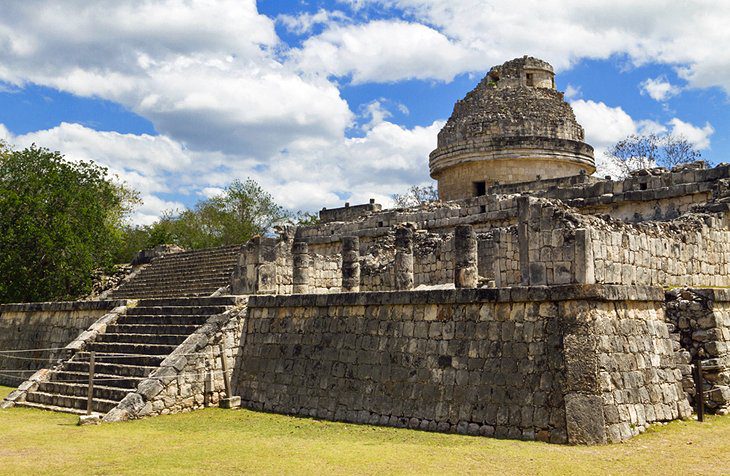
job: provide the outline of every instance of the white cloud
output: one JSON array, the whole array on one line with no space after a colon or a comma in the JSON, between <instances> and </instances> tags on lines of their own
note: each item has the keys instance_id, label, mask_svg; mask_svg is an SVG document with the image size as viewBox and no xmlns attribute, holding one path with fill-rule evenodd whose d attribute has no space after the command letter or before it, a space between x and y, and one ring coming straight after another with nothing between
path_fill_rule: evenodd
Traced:
<instances>
[{"instance_id":1,"label":"white cloud","mask_svg":"<svg viewBox=\"0 0 730 476\"><path fill-rule=\"evenodd\" d=\"M283 24L287 30L293 33L301 35L311 32L316 25L329 24L335 22L344 22L349 20L348 16L343 12L338 10L330 11L321 9L314 13L302 13L298 15L291 15L283 14L278 16L277 20Z\"/></svg>"},{"instance_id":2,"label":"white cloud","mask_svg":"<svg viewBox=\"0 0 730 476\"><path fill-rule=\"evenodd\" d=\"M424 25L396 20L379 20L364 24L343 26L334 24L321 34L305 40L301 49L292 51L290 62L304 72L341 76L352 75L352 82L356 84L368 82L392 82L405 79L437 79L447 81L463 71L470 70L478 58L475 51L453 41L439 31Z\"/></svg>"},{"instance_id":3,"label":"white cloud","mask_svg":"<svg viewBox=\"0 0 730 476\"><path fill-rule=\"evenodd\" d=\"M33 82L83 96L95 96L114 101L151 120L158 131L195 149L234 152L242 150L271 153L302 137L340 138L352 120L352 114L335 85L323 78L305 78L277 60L276 50L281 46L271 19L258 13L254 0L167 0L156 2L139 0L90 2L75 0L60 3L43 0L31 0L4 5L0 23L0 81L17 85Z\"/></svg>"},{"instance_id":4,"label":"white cloud","mask_svg":"<svg viewBox=\"0 0 730 476\"><path fill-rule=\"evenodd\" d=\"M218 193L235 178L252 177L287 208L315 211L324 206L330 207L341 206L345 199L357 203L373 198L389 205L391 194L406 189L410 184L428 182L428 155L435 146L437 134L444 122L435 122L429 126L408 129L386 121L382 116L374 115L363 137L331 140L311 139L297 141L286 150L261 158L253 158L249 156L191 151L167 136L138 135L96 131L78 124L63 123L55 128L14 136L0 123L0 135L19 148L35 143L60 151L70 160L93 160L140 192L144 203L131 219L138 224L149 224L165 210L182 210L185 204L164 198L167 194L189 195L191 203Z\"/></svg>"},{"instance_id":5,"label":"white cloud","mask_svg":"<svg viewBox=\"0 0 730 476\"><path fill-rule=\"evenodd\" d=\"M598 149L604 150L629 135L637 132L638 128L633 118L620 107L611 107L602 102L581 99L572 102L571 105L578 121L585 128L586 142Z\"/></svg>"},{"instance_id":6,"label":"white cloud","mask_svg":"<svg viewBox=\"0 0 730 476\"><path fill-rule=\"evenodd\" d=\"M585 129L586 142L593 146L595 150L594 156L598 170L598 175L620 175L610 160L606 159L605 152L614 144L632 134L663 134L668 133L685 138L699 150L706 149L710 147L710 138L715 129L708 123L703 126L699 127L675 117L667 123L670 129L654 121L642 119L638 120L634 119L620 107L611 107L602 102L597 102L589 100L578 100L571 103L577 120Z\"/></svg>"},{"instance_id":7,"label":"white cloud","mask_svg":"<svg viewBox=\"0 0 730 476\"><path fill-rule=\"evenodd\" d=\"M565 90L564 95L567 100L573 100L580 99L582 96L581 86L574 86L568 83Z\"/></svg>"},{"instance_id":8,"label":"white cloud","mask_svg":"<svg viewBox=\"0 0 730 476\"><path fill-rule=\"evenodd\" d=\"M673 118L669 122L672 128L671 133L676 136L685 138L693 145L700 150L708 149L710 146L710 138L715 131L711 124L706 122L704 126L699 127L683 121L677 118Z\"/></svg>"},{"instance_id":9,"label":"white cloud","mask_svg":"<svg viewBox=\"0 0 730 476\"><path fill-rule=\"evenodd\" d=\"M407 62L384 79L391 81L397 73L402 77L429 77L435 79L448 79L456 72L482 71L507 59L528 54L548 60L559 70L565 69L583 58L605 59L615 55L627 55L632 63L638 65L653 62L675 66L691 87L720 86L730 92L730 33L726 26L730 20L730 2L707 0L690 0L681 2L618 0L610 2L599 0L557 0L553 1L517 0L506 2L486 2L477 0L342 0L356 8L370 5L380 8L404 10L412 21L426 25L447 38L448 42L408 45L414 55L431 53L440 66L434 71L421 71L418 62ZM331 41L333 35L345 38L345 31L323 32L323 41L331 48L326 54L331 57L347 57L356 53L351 44L345 41ZM367 59L365 68L357 69L355 76L377 80L377 76L366 73L380 70L373 57ZM397 40L392 50L385 50L379 58L382 64L393 64L398 58L401 45ZM359 36L361 44L367 42L361 26L346 33ZM377 43L383 41L376 31L371 31L369 41ZM342 74L338 67L327 70L333 74ZM449 55L448 50L461 51L460 55Z\"/></svg>"},{"instance_id":10,"label":"white cloud","mask_svg":"<svg viewBox=\"0 0 730 476\"><path fill-rule=\"evenodd\" d=\"M677 95L681 92L681 88L672 84L663 77L659 77L657 78L649 78L642 82L640 86L642 95L646 94L656 101L663 102Z\"/></svg>"}]
</instances>

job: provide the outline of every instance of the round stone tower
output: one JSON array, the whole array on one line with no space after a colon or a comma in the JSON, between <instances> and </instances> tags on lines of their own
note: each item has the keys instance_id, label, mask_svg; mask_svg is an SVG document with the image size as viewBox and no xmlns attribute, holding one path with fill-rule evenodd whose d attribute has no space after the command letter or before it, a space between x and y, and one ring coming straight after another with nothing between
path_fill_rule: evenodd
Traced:
<instances>
[{"instance_id":1,"label":"round stone tower","mask_svg":"<svg viewBox=\"0 0 730 476\"><path fill-rule=\"evenodd\" d=\"M485 194L487 187L499 183L512 183L570 176L583 173L592 174L595 170L592 147L584 142L584 131L575 118L572 108L564 99L563 94L555 89L554 71L551 65L539 59L525 56L492 68L487 75L466 97L455 104L453 113L438 136L438 146L430 155L430 174L438 183L439 198L443 200L461 199Z\"/></svg>"}]
</instances>

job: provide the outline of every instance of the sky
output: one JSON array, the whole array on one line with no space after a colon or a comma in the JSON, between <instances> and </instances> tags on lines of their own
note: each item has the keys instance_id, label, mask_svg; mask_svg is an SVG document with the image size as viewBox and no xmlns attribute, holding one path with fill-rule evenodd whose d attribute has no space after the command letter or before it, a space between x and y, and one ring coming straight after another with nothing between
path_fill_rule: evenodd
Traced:
<instances>
[{"instance_id":1,"label":"sky","mask_svg":"<svg viewBox=\"0 0 730 476\"><path fill-rule=\"evenodd\" d=\"M667 132L686 137L711 164L730 158L730 2L723 0L687 0L682 2L618 0L493 0L217 0L0 0L0 137L18 149L34 143L63 153L70 160L94 160L140 193L144 202L131 218L135 224L149 224L166 210L180 210L218 193L233 180L253 178L288 209L311 211L374 199L388 206L392 194L403 192L411 185L429 185L428 155L435 147L437 133L453 111L453 104L475 86L491 67L525 54L549 61L556 69L556 83L586 131L586 142L594 146L600 174L606 148L632 133Z\"/></svg>"}]
</instances>

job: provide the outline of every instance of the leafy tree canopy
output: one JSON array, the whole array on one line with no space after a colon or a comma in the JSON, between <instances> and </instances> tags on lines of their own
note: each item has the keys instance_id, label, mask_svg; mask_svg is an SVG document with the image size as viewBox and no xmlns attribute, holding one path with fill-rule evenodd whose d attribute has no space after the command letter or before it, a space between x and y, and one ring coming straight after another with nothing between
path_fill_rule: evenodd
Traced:
<instances>
[{"instance_id":1,"label":"leafy tree canopy","mask_svg":"<svg viewBox=\"0 0 730 476\"><path fill-rule=\"evenodd\" d=\"M152 247L159 244L176 244L188 249L193 249L244 243L257 234L262 234L271 229L273 225L290 219L290 214L282 207L276 203L271 195L265 191L251 178L244 181L235 180L219 195L198 202L194 208L175 213L168 211L156 222L147 228L148 236L146 247Z\"/></svg>"},{"instance_id":2,"label":"leafy tree canopy","mask_svg":"<svg viewBox=\"0 0 730 476\"><path fill-rule=\"evenodd\" d=\"M121 228L126 216L139 201L136 194L110 178L106 169L89 162L69 162L59 153L34 146L15 152L5 144L0 147L0 267L0 302L16 302L73 299L86 294L91 290L93 269L112 266L122 238Z\"/></svg>"},{"instance_id":3,"label":"leafy tree canopy","mask_svg":"<svg viewBox=\"0 0 730 476\"><path fill-rule=\"evenodd\" d=\"M607 151L606 155L612 163L616 165L623 176L627 176L631 171L660 166L670 168L680 164L693 162L701 159L701 153L684 137L671 134L660 135L654 134L639 135L633 134L618 142Z\"/></svg>"}]
</instances>

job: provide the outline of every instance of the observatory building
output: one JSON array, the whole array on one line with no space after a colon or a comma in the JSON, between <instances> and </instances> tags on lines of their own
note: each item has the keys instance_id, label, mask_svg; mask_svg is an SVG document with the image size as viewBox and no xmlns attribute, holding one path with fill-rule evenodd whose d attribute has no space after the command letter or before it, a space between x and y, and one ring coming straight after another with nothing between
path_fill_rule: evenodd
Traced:
<instances>
[{"instance_id":1,"label":"observatory building","mask_svg":"<svg viewBox=\"0 0 730 476\"><path fill-rule=\"evenodd\" d=\"M457 102L450 118L439 134L437 147L430 155L430 174L438 183L439 199L444 200L462 199L486 194L488 186L506 184L564 177L595 172L593 148L584 142L584 130L577 121L570 105L564 101L563 93L555 89L554 72L551 65L541 60L525 56L492 68L482 81L463 99Z\"/></svg>"}]
</instances>

